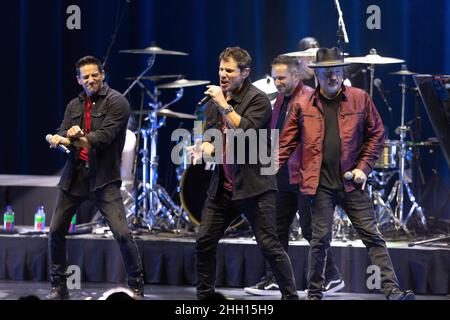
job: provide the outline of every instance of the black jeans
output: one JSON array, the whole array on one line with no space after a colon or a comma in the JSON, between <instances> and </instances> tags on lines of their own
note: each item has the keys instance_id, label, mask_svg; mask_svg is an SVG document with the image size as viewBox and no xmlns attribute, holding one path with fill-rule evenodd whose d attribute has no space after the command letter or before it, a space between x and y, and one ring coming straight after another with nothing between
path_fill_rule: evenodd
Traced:
<instances>
[{"instance_id":1,"label":"black jeans","mask_svg":"<svg viewBox=\"0 0 450 320\"><path fill-rule=\"evenodd\" d=\"M119 245L128 278L128 283L133 283L142 276L143 270L140 255L135 241L131 235L127 223L125 210L120 192L120 182L109 184L93 192L89 192L88 172L88 168L80 167L69 191L59 190L55 211L52 217L49 234L49 254L50 272L52 284L56 286L63 281L65 281L67 264L66 249L66 236L71 219L83 201L88 200L92 200L105 218L113 234Z\"/></svg>"},{"instance_id":2,"label":"black jeans","mask_svg":"<svg viewBox=\"0 0 450 320\"><path fill-rule=\"evenodd\" d=\"M309 265L308 275L309 285L308 284L309 295L322 296L322 287L324 280L323 272L324 268L325 260L329 251L333 220L334 207L338 204L345 210L359 236L366 247L372 263L380 268L382 289L383 293L387 295L393 289L398 287L398 280L395 274L391 260L384 240L377 226L374 211L370 197L367 192L358 189L348 193L340 190L331 190L323 187L319 187L315 196L312 197L312 239L310 244Z\"/></svg>"},{"instance_id":3,"label":"black jeans","mask_svg":"<svg viewBox=\"0 0 450 320\"><path fill-rule=\"evenodd\" d=\"M244 213L252 228L258 244L264 256L269 263L272 269L276 280L279 285L282 297L287 299L298 297L296 290L294 277L289 257L281 245L276 234L275 221L275 191L269 191L255 197L249 198L244 200L232 201L230 192L224 190L219 200L215 201L208 198L205 202L203 210L201 223L197 235L196 245L197 257L197 298L202 299L215 292L216 266L216 252L219 240L221 239L225 231L234 218L238 217L241 212Z\"/></svg>"},{"instance_id":4,"label":"black jeans","mask_svg":"<svg viewBox=\"0 0 450 320\"><path fill-rule=\"evenodd\" d=\"M312 238L311 215L310 197L302 195L298 190L293 190L289 191L278 191L276 194L276 224L278 237L283 248L288 253L289 237L289 230L297 211L299 211L299 222L304 239L310 243ZM331 250L329 250L326 258L325 273L325 280L338 279L340 278L339 272L334 262ZM264 278L267 279L274 277L272 271L266 262L266 272Z\"/></svg>"}]
</instances>

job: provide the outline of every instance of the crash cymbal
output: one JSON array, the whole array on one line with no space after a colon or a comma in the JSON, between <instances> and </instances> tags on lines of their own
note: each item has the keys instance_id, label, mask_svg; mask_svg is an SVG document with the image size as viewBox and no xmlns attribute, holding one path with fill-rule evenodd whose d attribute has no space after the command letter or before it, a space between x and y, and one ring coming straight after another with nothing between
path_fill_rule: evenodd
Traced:
<instances>
[{"instance_id":1,"label":"crash cymbal","mask_svg":"<svg viewBox=\"0 0 450 320\"><path fill-rule=\"evenodd\" d=\"M139 78L142 80L159 81L159 80L175 78L183 78L183 75L153 75L151 76L146 76ZM133 81L137 79L137 77L127 77L124 79Z\"/></svg>"},{"instance_id":2,"label":"crash cymbal","mask_svg":"<svg viewBox=\"0 0 450 320\"><path fill-rule=\"evenodd\" d=\"M405 76L409 76L417 74L417 73L409 71L410 70L399 70L399 71L388 73L391 75Z\"/></svg>"},{"instance_id":3,"label":"crash cymbal","mask_svg":"<svg viewBox=\"0 0 450 320\"><path fill-rule=\"evenodd\" d=\"M267 94L270 100L271 100L275 99L278 93L276 86L275 86L273 78L268 75L267 75L263 78L253 82L252 84L262 91Z\"/></svg>"},{"instance_id":4,"label":"crash cymbal","mask_svg":"<svg viewBox=\"0 0 450 320\"><path fill-rule=\"evenodd\" d=\"M288 53L282 54L287 56L302 57L316 57L316 54L319 49L320 48L310 48L303 51L290 52Z\"/></svg>"},{"instance_id":5,"label":"crash cymbal","mask_svg":"<svg viewBox=\"0 0 450 320\"><path fill-rule=\"evenodd\" d=\"M288 53L282 54L287 56L302 57L311 57L315 58L316 56L316 54L319 49L320 48L310 48L303 51L290 52ZM349 55L348 53L344 53L344 56L348 56Z\"/></svg>"},{"instance_id":6,"label":"crash cymbal","mask_svg":"<svg viewBox=\"0 0 450 320\"><path fill-rule=\"evenodd\" d=\"M140 54L169 55L181 55L185 56L188 55L187 53L175 51L167 50L165 50L157 46L153 45L152 46L142 49L134 49L122 50L119 52L125 53Z\"/></svg>"},{"instance_id":7,"label":"crash cymbal","mask_svg":"<svg viewBox=\"0 0 450 320\"><path fill-rule=\"evenodd\" d=\"M165 117L177 118L182 119L196 120L198 118L194 115L184 113L176 112L175 112L169 109L163 109L158 111L158 116ZM133 113L139 115L139 114L146 115L150 114L153 110L143 110L142 112L139 110L134 110Z\"/></svg>"},{"instance_id":8,"label":"crash cymbal","mask_svg":"<svg viewBox=\"0 0 450 320\"><path fill-rule=\"evenodd\" d=\"M173 82L168 83L160 85L157 86L158 89L162 89L179 88L194 86L209 84L210 82L211 81L195 80L180 79Z\"/></svg>"},{"instance_id":9,"label":"crash cymbal","mask_svg":"<svg viewBox=\"0 0 450 320\"><path fill-rule=\"evenodd\" d=\"M373 50L373 54L371 49L371 53L365 56L359 57L352 57L346 58L346 62L354 63L367 64L388 64L401 63L405 62L404 60L400 59L387 57L383 57L377 54L375 50Z\"/></svg>"}]
</instances>

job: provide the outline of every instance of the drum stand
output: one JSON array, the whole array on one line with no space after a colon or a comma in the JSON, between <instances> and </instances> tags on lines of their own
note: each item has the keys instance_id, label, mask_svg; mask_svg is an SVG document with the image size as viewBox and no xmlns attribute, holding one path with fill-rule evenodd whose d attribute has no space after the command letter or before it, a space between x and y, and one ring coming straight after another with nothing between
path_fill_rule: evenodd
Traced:
<instances>
[{"instance_id":1,"label":"drum stand","mask_svg":"<svg viewBox=\"0 0 450 320\"><path fill-rule=\"evenodd\" d=\"M138 186L135 182L135 205L129 206L127 218L135 228L144 227L150 231L157 230L172 231L179 232L176 228L177 222L182 215L182 211L179 206L175 204L166 190L157 183L158 175L158 157L157 152L158 130L165 125L165 117L158 118L159 111L168 107L179 100L183 95L183 87L177 91L176 96L172 101L164 105L158 100L159 92L155 86L153 93L146 89L144 85L140 82L140 78L146 73L154 62L154 55L149 61L149 66L133 83L126 91L126 94L137 83L152 101L149 103L150 109L148 112L148 127L140 130L143 142L143 146L139 153L141 157L142 167L142 183ZM137 182L137 170L134 177ZM139 214L140 211L142 214L142 220Z\"/></svg>"},{"instance_id":2,"label":"drum stand","mask_svg":"<svg viewBox=\"0 0 450 320\"><path fill-rule=\"evenodd\" d=\"M399 178L395 183L388 197L387 203L383 203L381 197L375 197L376 200L386 211L390 216L394 218L395 228L397 231L401 228L408 234L407 224L415 212L419 215L421 224L426 228L426 220L422 209L416 201L415 197L412 192L409 181L406 181L405 176L405 163L407 150L405 140L406 134L409 129L405 124L405 109L406 87L406 76L402 76L402 81L400 85L402 88L402 99L401 120L401 124L396 131L400 136L399 148L400 152L399 161ZM404 217L404 189L406 189L409 199L412 205L406 217ZM396 199L397 205L395 209L395 215L392 216L392 210L389 205L396 193ZM402 67L407 68L404 64Z\"/></svg>"}]
</instances>

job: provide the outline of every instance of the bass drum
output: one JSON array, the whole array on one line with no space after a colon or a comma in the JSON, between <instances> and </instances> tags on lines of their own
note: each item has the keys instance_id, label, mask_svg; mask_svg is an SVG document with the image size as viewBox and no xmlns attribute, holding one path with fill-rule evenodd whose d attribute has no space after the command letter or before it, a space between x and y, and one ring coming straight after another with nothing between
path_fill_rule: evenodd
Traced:
<instances>
[{"instance_id":1,"label":"bass drum","mask_svg":"<svg viewBox=\"0 0 450 320\"><path fill-rule=\"evenodd\" d=\"M180 182L180 199L182 207L188 214L191 222L196 225L199 225L201 221L201 215L205 201L207 197L207 192L213 172L212 170L205 170L205 164L198 164L196 165L190 165L183 173ZM233 220L230 226L232 228L238 228L246 221L240 217Z\"/></svg>"}]
</instances>

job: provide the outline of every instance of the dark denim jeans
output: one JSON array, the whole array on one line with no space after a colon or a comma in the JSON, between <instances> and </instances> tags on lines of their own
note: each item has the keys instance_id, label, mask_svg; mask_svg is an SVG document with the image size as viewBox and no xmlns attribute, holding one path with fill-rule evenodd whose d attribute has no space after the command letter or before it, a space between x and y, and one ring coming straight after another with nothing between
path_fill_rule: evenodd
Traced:
<instances>
[{"instance_id":1,"label":"dark denim jeans","mask_svg":"<svg viewBox=\"0 0 450 320\"><path fill-rule=\"evenodd\" d=\"M325 261L330 247L334 208L338 203L346 212L359 236L366 247L372 263L380 268L382 289L383 293L387 295L393 289L398 287L398 280L395 274L391 260L384 240L377 226L374 211L370 197L366 191L358 190L349 193L338 190L331 190L323 187L319 187L315 196L312 197L312 239L310 244L309 265L309 287L308 285L309 295L322 297L322 286L324 281L324 277L323 273Z\"/></svg>"},{"instance_id":2,"label":"dark denim jeans","mask_svg":"<svg viewBox=\"0 0 450 320\"><path fill-rule=\"evenodd\" d=\"M275 191L269 191L258 196L243 200L235 201L231 201L231 192L224 191L219 200L215 201L208 198L205 202L201 222L197 236L196 246L197 254L197 297L200 299L206 298L215 292L216 266L216 252L219 241L234 218L238 217L241 212L244 213L252 228L257 242L264 256L269 263L272 269L276 280L279 286L283 298L288 299L298 297L296 290L294 277L289 257L281 245L276 234L275 221Z\"/></svg>"},{"instance_id":3,"label":"dark denim jeans","mask_svg":"<svg viewBox=\"0 0 450 320\"><path fill-rule=\"evenodd\" d=\"M58 285L60 282L65 280L67 264L66 249L66 236L71 219L83 201L91 199L105 218L113 234L119 245L128 278L128 282L132 282L141 277L143 272L141 260L135 240L131 236L127 223L125 210L120 192L120 183L111 183L93 192L89 192L89 188L87 180L87 168L80 168L78 175L73 184L72 188L68 191L59 190L55 211L52 217L49 235L49 259L51 280L53 285Z\"/></svg>"},{"instance_id":4,"label":"dark denim jeans","mask_svg":"<svg viewBox=\"0 0 450 320\"><path fill-rule=\"evenodd\" d=\"M311 215L310 197L302 195L297 191L280 191L276 193L276 224L278 237L283 248L288 253L289 235L290 225L291 225L297 211L299 211L299 222L304 239L310 243L312 238ZM333 256L330 249L326 257L325 276L325 280L341 278L338 269L334 263ZM273 274L269 266L266 262L266 273L264 277L265 279L272 278Z\"/></svg>"}]
</instances>

